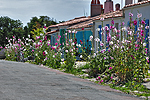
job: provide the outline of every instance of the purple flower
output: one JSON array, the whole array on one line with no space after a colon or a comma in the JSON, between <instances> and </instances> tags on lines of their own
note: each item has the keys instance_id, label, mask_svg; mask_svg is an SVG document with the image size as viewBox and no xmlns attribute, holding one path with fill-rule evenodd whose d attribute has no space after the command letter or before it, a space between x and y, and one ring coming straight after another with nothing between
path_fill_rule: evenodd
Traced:
<instances>
[{"instance_id":1,"label":"purple flower","mask_svg":"<svg viewBox=\"0 0 150 100\"><path fill-rule=\"evenodd\" d=\"M130 11L129 16L132 17L133 17L133 15Z\"/></svg>"}]
</instances>

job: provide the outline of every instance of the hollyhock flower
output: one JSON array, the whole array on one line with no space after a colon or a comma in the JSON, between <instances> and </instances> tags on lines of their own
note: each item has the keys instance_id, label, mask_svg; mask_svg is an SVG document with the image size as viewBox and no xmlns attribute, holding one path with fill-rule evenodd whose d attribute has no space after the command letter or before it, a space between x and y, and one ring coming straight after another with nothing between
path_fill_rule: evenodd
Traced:
<instances>
[{"instance_id":1,"label":"hollyhock flower","mask_svg":"<svg viewBox=\"0 0 150 100\"><path fill-rule=\"evenodd\" d=\"M108 31L109 30L108 26L105 26L105 31Z\"/></svg>"},{"instance_id":2,"label":"hollyhock flower","mask_svg":"<svg viewBox=\"0 0 150 100\"><path fill-rule=\"evenodd\" d=\"M100 30L100 28L98 28L95 30L99 32Z\"/></svg>"},{"instance_id":3,"label":"hollyhock flower","mask_svg":"<svg viewBox=\"0 0 150 100\"><path fill-rule=\"evenodd\" d=\"M132 17L133 17L133 15L130 11L129 16Z\"/></svg>"},{"instance_id":4,"label":"hollyhock flower","mask_svg":"<svg viewBox=\"0 0 150 100\"><path fill-rule=\"evenodd\" d=\"M0 48L2 49L4 47L1 46Z\"/></svg>"},{"instance_id":5,"label":"hollyhock flower","mask_svg":"<svg viewBox=\"0 0 150 100\"><path fill-rule=\"evenodd\" d=\"M111 80L113 78L111 75Z\"/></svg>"},{"instance_id":6,"label":"hollyhock flower","mask_svg":"<svg viewBox=\"0 0 150 100\"><path fill-rule=\"evenodd\" d=\"M46 37L45 35L44 40L47 40L47 36Z\"/></svg>"},{"instance_id":7,"label":"hollyhock flower","mask_svg":"<svg viewBox=\"0 0 150 100\"><path fill-rule=\"evenodd\" d=\"M123 23L122 21L122 25L125 25L124 21Z\"/></svg>"},{"instance_id":8,"label":"hollyhock flower","mask_svg":"<svg viewBox=\"0 0 150 100\"><path fill-rule=\"evenodd\" d=\"M98 38L93 39L97 42L99 42L101 40Z\"/></svg>"},{"instance_id":9,"label":"hollyhock flower","mask_svg":"<svg viewBox=\"0 0 150 100\"><path fill-rule=\"evenodd\" d=\"M70 33L71 33L71 30L67 31Z\"/></svg>"},{"instance_id":10,"label":"hollyhock flower","mask_svg":"<svg viewBox=\"0 0 150 100\"><path fill-rule=\"evenodd\" d=\"M106 57L104 57L104 60L106 60Z\"/></svg>"},{"instance_id":11,"label":"hollyhock flower","mask_svg":"<svg viewBox=\"0 0 150 100\"><path fill-rule=\"evenodd\" d=\"M144 35L142 32L141 34L142 38Z\"/></svg>"},{"instance_id":12,"label":"hollyhock flower","mask_svg":"<svg viewBox=\"0 0 150 100\"><path fill-rule=\"evenodd\" d=\"M145 29L149 29L149 26L146 26Z\"/></svg>"},{"instance_id":13,"label":"hollyhock flower","mask_svg":"<svg viewBox=\"0 0 150 100\"><path fill-rule=\"evenodd\" d=\"M67 33L64 34L67 35Z\"/></svg>"},{"instance_id":14,"label":"hollyhock flower","mask_svg":"<svg viewBox=\"0 0 150 100\"><path fill-rule=\"evenodd\" d=\"M142 16L142 14L141 13L137 13L137 18L141 18Z\"/></svg>"},{"instance_id":15,"label":"hollyhock flower","mask_svg":"<svg viewBox=\"0 0 150 100\"><path fill-rule=\"evenodd\" d=\"M52 47L53 50L56 50L54 49L56 48Z\"/></svg>"},{"instance_id":16,"label":"hollyhock flower","mask_svg":"<svg viewBox=\"0 0 150 100\"><path fill-rule=\"evenodd\" d=\"M43 56L46 56L45 52L43 52Z\"/></svg>"},{"instance_id":17,"label":"hollyhock flower","mask_svg":"<svg viewBox=\"0 0 150 100\"><path fill-rule=\"evenodd\" d=\"M45 29L48 27L44 26Z\"/></svg>"},{"instance_id":18,"label":"hollyhock flower","mask_svg":"<svg viewBox=\"0 0 150 100\"><path fill-rule=\"evenodd\" d=\"M12 37L15 38L15 36Z\"/></svg>"},{"instance_id":19,"label":"hollyhock flower","mask_svg":"<svg viewBox=\"0 0 150 100\"><path fill-rule=\"evenodd\" d=\"M89 41L92 41L93 37L91 34Z\"/></svg>"},{"instance_id":20,"label":"hollyhock flower","mask_svg":"<svg viewBox=\"0 0 150 100\"><path fill-rule=\"evenodd\" d=\"M100 83L104 82L103 81L102 79Z\"/></svg>"},{"instance_id":21,"label":"hollyhock flower","mask_svg":"<svg viewBox=\"0 0 150 100\"><path fill-rule=\"evenodd\" d=\"M110 40L109 45L113 45L113 41L111 41Z\"/></svg>"},{"instance_id":22,"label":"hollyhock flower","mask_svg":"<svg viewBox=\"0 0 150 100\"><path fill-rule=\"evenodd\" d=\"M101 42L100 45L101 46L105 45Z\"/></svg>"},{"instance_id":23,"label":"hollyhock flower","mask_svg":"<svg viewBox=\"0 0 150 100\"><path fill-rule=\"evenodd\" d=\"M78 46L79 47L81 47L80 43Z\"/></svg>"},{"instance_id":24,"label":"hollyhock flower","mask_svg":"<svg viewBox=\"0 0 150 100\"><path fill-rule=\"evenodd\" d=\"M111 37L110 33L107 37L107 41L108 43L111 39Z\"/></svg>"},{"instance_id":25,"label":"hollyhock flower","mask_svg":"<svg viewBox=\"0 0 150 100\"><path fill-rule=\"evenodd\" d=\"M146 43L143 43L144 48L146 45Z\"/></svg>"},{"instance_id":26,"label":"hollyhock flower","mask_svg":"<svg viewBox=\"0 0 150 100\"><path fill-rule=\"evenodd\" d=\"M58 45L57 41L55 44L56 45Z\"/></svg>"},{"instance_id":27,"label":"hollyhock flower","mask_svg":"<svg viewBox=\"0 0 150 100\"><path fill-rule=\"evenodd\" d=\"M137 25L137 20L134 20L134 25Z\"/></svg>"},{"instance_id":28,"label":"hollyhock flower","mask_svg":"<svg viewBox=\"0 0 150 100\"><path fill-rule=\"evenodd\" d=\"M80 59L81 58L84 56L80 55Z\"/></svg>"},{"instance_id":29,"label":"hollyhock flower","mask_svg":"<svg viewBox=\"0 0 150 100\"><path fill-rule=\"evenodd\" d=\"M38 41L41 43L42 43L42 40Z\"/></svg>"},{"instance_id":30,"label":"hollyhock flower","mask_svg":"<svg viewBox=\"0 0 150 100\"><path fill-rule=\"evenodd\" d=\"M68 53L68 50L65 50L66 53Z\"/></svg>"},{"instance_id":31,"label":"hollyhock flower","mask_svg":"<svg viewBox=\"0 0 150 100\"><path fill-rule=\"evenodd\" d=\"M84 28L80 29L83 30L84 30Z\"/></svg>"},{"instance_id":32,"label":"hollyhock flower","mask_svg":"<svg viewBox=\"0 0 150 100\"><path fill-rule=\"evenodd\" d=\"M142 19L141 24L145 24L145 21L143 20Z\"/></svg>"},{"instance_id":33,"label":"hollyhock flower","mask_svg":"<svg viewBox=\"0 0 150 100\"><path fill-rule=\"evenodd\" d=\"M110 71L112 68L113 67L109 67Z\"/></svg>"},{"instance_id":34,"label":"hollyhock flower","mask_svg":"<svg viewBox=\"0 0 150 100\"><path fill-rule=\"evenodd\" d=\"M132 59L135 59L133 55L131 55Z\"/></svg>"},{"instance_id":35,"label":"hollyhock flower","mask_svg":"<svg viewBox=\"0 0 150 100\"><path fill-rule=\"evenodd\" d=\"M60 38L61 38L61 36L57 36Z\"/></svg>"},{"instance_id":36,"label":"hollyhock flower","mask_svg":"<svg viewBox=\"0 0 150 100\"><path fill-rule=\"evenodd\" d=\"M104 21L104 18L102 17L99 19L102 21Z\"/></svg>"},{"instance_id":37,"label":"hollyhock flower","mask_svg":"<svg viewBox=\"0 0 150 100\"><path fill-rule=\"evenodd\" d=\"M114 21L112 19L111 24L113 24L114 26Z\"/></svg>"}]
</instances>

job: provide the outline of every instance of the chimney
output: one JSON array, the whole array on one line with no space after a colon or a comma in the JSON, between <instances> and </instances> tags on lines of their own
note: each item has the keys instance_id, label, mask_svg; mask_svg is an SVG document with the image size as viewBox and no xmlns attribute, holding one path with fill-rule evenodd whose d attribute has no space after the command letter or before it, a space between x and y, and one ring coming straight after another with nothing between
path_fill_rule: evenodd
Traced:
<instances>
[{"instance_id":1,"label":"chimney","mask_svg":"<svg viewBox=\"0 0 150 100\"><path fill-rule=\"evenodd\" d=\"M138 2L147 1L149 0L138 0Z\"/></svg>"},{"instance_id":2,"label":"chimney","mask_svg":"<svg viewBox=\"0 0 150 100\"><path fill-rule=\"evenodd\" d=\"M113 1L111 0L106 0L104 4L104 13L106 13L112 11L113 11Z\"/></svg>"},{"instance_id":3,"label":"chimney","mask_svg":"<svg viewBox=\"0 0 150 100\"><path fill-rule=\"evenodd\" d=\"M119 10L120 10L120 4L118 3L115 5L116 11Z\"/></svg>"},{"instance_id":4,"label":"chimney","mask_svg":"<svg viewBox=\"0 0 150 100\"><path fill-rule=\"evenodd\" d=\"M125 5L127 5L132 4L133 0L125 0Z\"/></svg>"},{"instance_id":5,"label":"chimney","mask_svg":"<svg viewBox=\"0 0 150 100\"><path fill-rule=\"evenodd\" d=\"M91 17L98 15L100 15L102 12L103 7L102 9L103 6L101 5L99 0L92 0L91 3Z\"/></svg>"}]
</instances>

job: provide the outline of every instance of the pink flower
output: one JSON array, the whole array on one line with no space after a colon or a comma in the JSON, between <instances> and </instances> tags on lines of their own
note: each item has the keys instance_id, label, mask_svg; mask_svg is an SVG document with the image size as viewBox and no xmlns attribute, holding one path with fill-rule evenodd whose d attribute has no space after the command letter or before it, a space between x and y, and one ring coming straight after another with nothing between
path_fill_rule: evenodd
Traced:
<instances>
[{"instance_id":1,"label":"pink flower","mask_svg":"<svg viewBox=\"0 0 150 100\"><path fill-rule=\"evenodd\" d=\"M133 15L130 11L129 16L132 17L133 17Z\"/></svg>"},{"instance_id":2,"label":"pink flower","mask_svg":"<svg viewBox=\"0 0 150 100\"><path fill-rule=\"evenodd\" d=\"M45 52L43 52L43 56L46 56Z\"/></svg>"},{"instance_id":3,"label":"pink flower","mask_svg":"<svg viewBox=\"0 0 150 100\"><path fill-rule=\"evenodd\" d=\"M33 48L32 51L33 52L34 52Z\"/></svg>"},{"instance_id":4,"label":"pink flower","mask_svg":"<svg viewBox=\"0 0 150 100\"><path fill-rule=\"evenodd\" d=\"M57 36L60 38L61 38L61 36Z\"/></svg>"},{"instance_id":5,"label":"pink flower","mask_svg":"<svg viewBox=\"0 0 150 100\"><path fill-rule=\"evenodd\" d=\"M142 16L142 14L141 13L137 13L137 18L141 18Z\"/></svg>"},{"instance_id":6,"label":"pink flower","mask_svg":"<svg viewBox=\"0 0 150 100\"><path fill-rule=\"evenodd\" d=\"M58 45L58 43L55 43L55 45Z\"/></svg>"},{"instance_id":7,"label":"pink flower","mask_svg":"<svg viewBox=\"0 0 150 100\"><path fill-rule=\"evenodd\" d=\"M13 38L15 38L14 35Z\"/></svg>"},{"instance_id":8,"label":"pink flower","mask_svg":"<svg viewBox=\"0 0 150 100\"><path fill-rule=\"evenodd\" d=\"M47 36L45 36L44 40L47 40Z\"/></svg>"},{"instance_id":9,"label":"pink flower","mask_svg":"<svg viewBox=\"0 0 150 100\"><path fill-rule=\"evenodd\" d=\"M106 57L104 57L104 60L106 60Z\"/></svg>"},{"instance_id":10,"label":"pink flower","mask_svg":"<svg viewBox=\"0 0 150 100\"><path fill-rule=\"evenodd\" d=\"M0 48L2 49L4 47L1 46Z\"/></svg>"},{"instance_id":11,"label":"pink flower","mask_svg":"<svg viewBox=\"0 0 150 100\"><path fill-rule=\"evenodd\" d=\"M38 41L42 43L42 40Z\"/></svg>"},{"instance_id":12,"label":"pink flower","mask_svg":"<svg viewBox=\"0 0 150 100\"><path fill-rule=\"evenodd\" d=\"M54 49L56 48L52 47L53 50L56 50Z\"/></svg>"},{"instance_id":13,"label":"pink flower","mask_svg":"<svg viewBox=\"0 0 150 100\"><path fill-rule=\"evenodd\" d=\"M112 76L111 79L113 78Z\"/></svg>"},{"instance_id":14,"label":"pink flower","mask_svg":"<svg viewBox=\"0 0 150 100\"><path fill-rule=\"evenodd\" d=\"M48 27L44 26L45 29Z\"/></svg>"},{"instance_id":15,"label":"pink flower","mask_svg":"<svg viewBox=\"0 0 150 100\"><path fill-rule=\"evenodd\" d=\"M143 20L142 19L141 24L145 24L145 21Z\"/></svg>"},{"instance_id":16,"label":"pink flower","mask_svg":"<svg viewBox=\"0 0 150 100\"><path fill-rule=\"evenodd\" d=\"M134 20L134 25L137 25L137 20Z\"/></svg>"},{"instance_id":17,"label":"pink flower","mask_svg":"<svg viewBox=\"0 0 150 100\"><path fill-rule=\"evenodd\" d=\"M104 82L103 81L102 79L100 83Z\"/></svg>"},{"instance_id":18,"label":"pink flower","mask_svg":"<svg viewBox=\"0 0 150 100\"><path fill-rule=\"evenodd\" d=\"M112 69L112 67L108 68L111 69Z\"/></svg>"},{"instance_id":19,"label":"pink flower","mask_svg":"<svg viewBox=\"0 0 150 100\"><path fill-rule=\"evenodd\" d=\"M114 21L112 19L111 24L113 24L114 26Z\"/></svg>"}]
</instances>

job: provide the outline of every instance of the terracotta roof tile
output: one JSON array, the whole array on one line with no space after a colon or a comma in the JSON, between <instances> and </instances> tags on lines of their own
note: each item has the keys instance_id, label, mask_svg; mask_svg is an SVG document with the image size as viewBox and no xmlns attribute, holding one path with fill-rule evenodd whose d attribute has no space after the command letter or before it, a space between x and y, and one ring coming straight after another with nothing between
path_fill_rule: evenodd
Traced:
<instances>
[{"instance_id":1,"label":"terracotta roof tile","mask_svg":"<svg viewBox=\"0 0 150 100\"><path fill-rule=\"evenodd\" d=\"M133 4L130 4L123 7L125 8L130 7L143 4L150 3L150 0L146 1L144 1Z\"/></svg>"},{"instance_id":2,"label":"terracotta roof tile","mask_svg":"<svg viewBox=\"0 0 150 100\"><path fill-rule=\"evenodd\" d=\"M47 32L46 35L51 34L58 32L59 32L59 29L49 32Z\"/></svg>"},{"instance_id":3,"label":"terracotta roof tile","mask_svg":"<svg viewBox=\"0 0 150 100\"><path fill-rule=\"evenodd\" d=\"M123 11L121 10L117 10L119 11L115 11L104 14L102 14L97 18L93 20L100 20L102 18L106 19L111 18L119 17L123 17Z\"/></svg>"}]
</instances>

